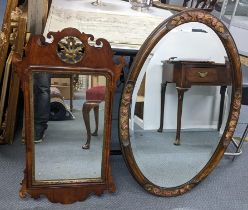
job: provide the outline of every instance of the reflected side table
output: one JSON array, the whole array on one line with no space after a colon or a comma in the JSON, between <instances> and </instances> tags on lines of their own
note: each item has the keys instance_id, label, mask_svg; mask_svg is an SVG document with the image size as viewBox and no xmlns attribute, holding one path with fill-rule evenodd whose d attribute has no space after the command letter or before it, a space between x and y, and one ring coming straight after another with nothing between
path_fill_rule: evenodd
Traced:
<instances>
[{"instance_id":1,"label":"reflected side table","mask_svg":"<svg viewBox=\"0 0 248 210\"><path fill-rule=\"evenodd\" d=\"M218 125L218 130L220 129L222 122L224 99L227 85L231 85L231 74L229 62L226 60L225 64L221 64L212 62L202 61L172 61L163 61L163 67L161 89L161 104L160 123L160 127L157 132L162 132L163 130L164 112L164 108L166 87L168 83L176 83L176 87L178 94L178 99L177 122L177 127L176 134L175 145L180 145L181 122L183 101L184 96L184 92L191 88L192 85L220 86L221 86L220 91L221 96L220 105L220 109Z\"/></svg>"}]
</instances>

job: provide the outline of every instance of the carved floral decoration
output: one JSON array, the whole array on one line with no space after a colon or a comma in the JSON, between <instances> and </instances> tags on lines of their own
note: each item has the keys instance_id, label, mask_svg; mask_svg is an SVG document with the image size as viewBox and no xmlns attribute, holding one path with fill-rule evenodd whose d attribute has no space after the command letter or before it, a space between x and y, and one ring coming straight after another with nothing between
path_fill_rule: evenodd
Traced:
<instances>
[{"instance_id":1,"label":"carved floral decoration","mask_svg":"<svg viewBox=\"0 0 248 210\"><path fill-rule=\"evenodd\" d=\"M1 49L3 45L4 46L5 45L7 41L6 36L4 32L0 32L0 47Z\"/></svg>"},{"instance_id":2,"label":"carved floral decoration","mask_svg":"<svg viewBox=\"0 0 248 210\"><path fill-rule=\"evenodd\" d=\"M74 64L79 62L82 60L84 53L84 46L83 44L78 38L74 37L68 36L59 41L58 44L57 54L61 60L65 62L65 63Z\"/></svg>"},{"instance_id":3,"label":"carved floral decoration","mask_svg":"<svg viewBox=\"0 0 248 210\"><path fill-rule=\"evenodd\" d=\"M189 184L184 186L183 188L179 188L175 190L164 190L164 189L153 185L148 183L144 187L147 191L153 194L160 196L167 196L169 197L178 195L183 194L188 191L193 187L193 184Z\"/></svg>"},{"instance_id":4,"label":"carved floral decoration","mask_svg":"<svg viewBox=\"0 0 248 210\"><path fill-rule=\"evenodd\" d=\"M224 147L227 147L230 141L232 136L233 136L237 123L239 116L241 104L241 92L237 90L234 96L233 106L233 111L232 111L230 120L228 126L227 133L226 131L225 139L223 143Z\"/></svg>"},{"instance_id":5,"label":"carved floral decoration","mask_svg":"<svg viewBox=\"0 0 248 210\"><path fill-rule=\"evenodd\" d=\"M122 142L124 146L128 146L129 144L129 128L128 130L129 124L129 111L130 103L132 96L133 89L134 87L133 83L129 83L126 87L122 96L120 110L120 125L119 123L120 129L120 136L122 140Z\"/></svg>"},{"instance_id":6,"label":"carved floral decoration","mask_svg":"<svg viewBox=\"0 0 248 210\"><path fill-rule=\"evenodd\" d=\"M16 6L15 11L14 9L11 13L11 21L14 22L18 22L20 17L22 14L23 13L21 9L17 7Z\"/></svg>"},{"instance_id":7,"label":"carved floral decoration","mask_svg":"<svg viewBox=\"0 0 248 210\"><path fill-rule=\"evenodd\" d=\"M201 22L207 24L217 31L218 32L222 34L226 32L225 26L216 18L211 15L210 13L201 11L197 10L199 11L189 11L185 12L181 15L173 18L168 22L167 28L171 29L182 24L189 22Z\"/></svg>"}]
</instances>

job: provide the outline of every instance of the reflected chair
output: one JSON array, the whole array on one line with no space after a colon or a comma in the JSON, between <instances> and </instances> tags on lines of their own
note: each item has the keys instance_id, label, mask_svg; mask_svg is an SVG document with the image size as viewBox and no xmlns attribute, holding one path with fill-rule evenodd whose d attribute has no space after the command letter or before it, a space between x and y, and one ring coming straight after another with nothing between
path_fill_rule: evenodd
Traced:
<instances>
[{"instance_id":1,"label":"reflected chair","mask_svg":"<svg viewBox=\"0 0 248 210\"><path fill-rule=\"evenodd\" d=\"M89 149L90 147L91 136L97 136L98 134L99 114L99 104L103 101L105 100L105 86L96 86L91 88L86 91L86 101L83 105L82 112L87 134L87 139L86 143L81 147L84 149ZM90 112L93 108L94 112L95 122L95 131L92 133L91 134L90 121Z\"/></svg>"}]
</instances>

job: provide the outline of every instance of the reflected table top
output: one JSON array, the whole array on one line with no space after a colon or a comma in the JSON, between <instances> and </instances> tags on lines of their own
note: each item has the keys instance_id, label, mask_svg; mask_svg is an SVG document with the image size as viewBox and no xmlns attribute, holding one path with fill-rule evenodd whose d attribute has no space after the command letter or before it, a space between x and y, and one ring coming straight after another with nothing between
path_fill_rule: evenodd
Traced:
<instances>
[{"instance_id":1,"label":"reflected table top","mask_svg":"<svg viewBox=\"0 0 248 210\"><path fill-rule=\"evenodd\" d=\"M78 1L76 0L53 0L47 22L44 34L50 31L58 31L68 27L73 27L83 32L94 35L97 38L104 38L108 40L113 48L120 49L125 49L138 50L148 36L159 24L172 15L170 11L152 7L147 12L141 12L133 10L129 2L118 0L103 0L103 6L96 6L92 5L93 0Z\"/></svg>"}]
</instances>

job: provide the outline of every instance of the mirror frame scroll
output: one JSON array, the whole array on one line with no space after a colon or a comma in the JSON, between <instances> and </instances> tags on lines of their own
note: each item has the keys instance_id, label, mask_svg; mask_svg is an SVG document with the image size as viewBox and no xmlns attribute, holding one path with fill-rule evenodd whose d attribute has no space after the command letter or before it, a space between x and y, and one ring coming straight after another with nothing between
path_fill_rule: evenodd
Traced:
<instances>
[{"instance_id":1,"label":"mirror frame scroll","mask_svg":"<svg viewBox=\"0 0 248 210\"><path fill-rule=\"evenodd\" d=\"M191 9L177 14L166 20L157 27L145 41L137 55L131 67L130 73L127 80L122 93L121 102L119 112L119 138L123 155L127 166L136 180L145 190L154 195L167 197L180 195L190 190L206 177L217 166L232 138L239 116L241 104L241 95L242 77L240 67L240 61L236 45L230 33L223 23L214 16L205 11L195 9ZM189 22L199 22L204 24L211 28L219 37L227 53L232 73L232 80L231 78L232 90L231 103L230 110L224 132L214 153L208 162L198 174L186 183L176 187L169 188L158 186L148 180L141 171L135 160L132 150L129 134L129 126L130 106L132 102L132 96L136 81L137 78L145 61L157 43L169 32L176 27Z\"/></svg>"},{"instance_id":2,"label":"mirror frame scroll","mask_svg":"<svg viewBox=\"0 0 248 210\"><path fill-rule=\"evenodd\" d=\"M111 130L111 115L113 98L116 82L119 78L123 67L125 63L123 57L120 57L118 64L114 63L113 58L114 54L108 41L104 39L100 39L94 40L93 36L88 34L82 33L73 28L66 28L59 32L49 32L46 38L53 38L51 43L45 42L45 37L41 36L31 36L29 41L25 50L25 57L21 58L21 54L14 53L13 58L16 69L21 81L22 89L24 93L25 127L26 155L26 168L24 172L24 177L19 195L23 199L28 193L34 198L39 198L43 193L51 202L67 204L85 200L91 194L101 195L104 191L115 192L115 185L112 178L109 161ZM107 88L105 108L105 122L103 138L103 146L101 170L101 175L100 179L90 179L86 178L59 180L35 180L34 173L35 169L34 160L33 125L32 100L32 75L36 72L47 72L65 74L63 73L73 74L102 75L106 77L107 84ZM81 41L84 51L82 58L73 63L67 62L59 57L57 50L59 42L66 37L74 37ZM69 56L79 49L76 45L76 49L68 52ZM93 41L93 46L88 43Z\"/></svg>"}]
</instances>

